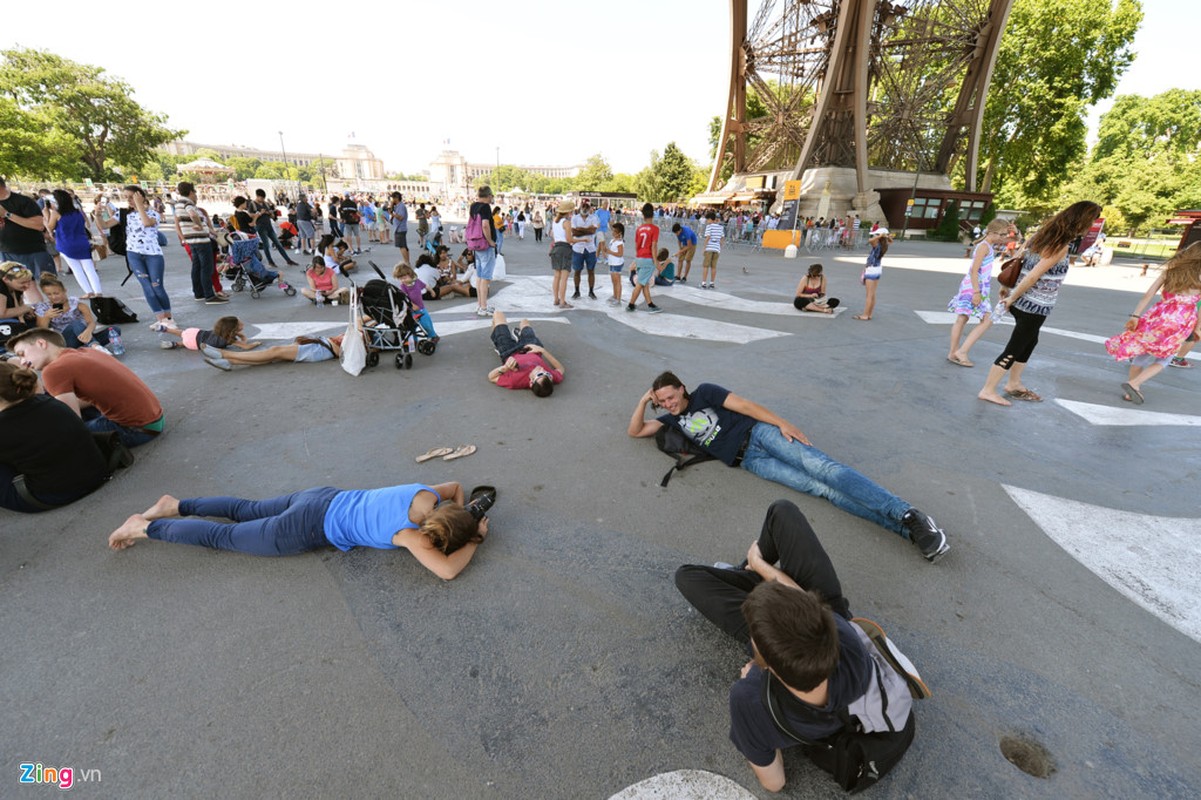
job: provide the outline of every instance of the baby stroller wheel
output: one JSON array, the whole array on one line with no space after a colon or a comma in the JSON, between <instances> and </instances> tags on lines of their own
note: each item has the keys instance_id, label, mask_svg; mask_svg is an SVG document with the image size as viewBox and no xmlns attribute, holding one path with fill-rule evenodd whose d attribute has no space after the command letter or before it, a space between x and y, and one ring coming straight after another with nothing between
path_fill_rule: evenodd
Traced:
<instances>
[{"instance_id":1,"label":"baby stroller wheel","mask_svg":"<svg viewBox=\"0 0 1201 800\"><path fill-rule=\"evenodd\" d=\"M404 356L404 365L405 369L411 369L413 361L412 359L412 355L407 352Z\"/></svg>"},{"instance_id":2,"label":"baby stroller wheel","mask_svg":"<svg viewBox=\"0 0 1201 800\"><path fill-rule=\"evenodd\" d=\"M405 369L405 354L401 353L397 353L395 357L395 365L397 369Z\"/></svg>"},{"instance_id":3,"label":"baby stroller wheel","mask_svg":"<svg viewBox=\"0 0 1201 800\"><path fill-rule=\"evenodd\" d=\"M234 280L233 287L236 292L242 292L246 286L246 282L244 278L240 277Z\"/></svg>"},{"instance_id":4,"label":"baby stroller wheel","mask_svg":"<svg viewBox=\"0 0 1201 800\"><path fill-rule=\"evenodd\" d=\"M285 285L284 290L285 294L289 297L293 297L297 294L297 290L290 285Z\"/></svg>"},{"instance_id":5,"label":"baby stroller wheel","mask_svg":"<svg viewBox=\"0 0 1201 800\"><path fill-rule=\"evenodd\" d=\"M252 286L250 294L253 299L259 299L261 292L256 288Z\"/></svg>"},{"instance_id":6,"label":"baby stroller wheel","mask_svg":"<svg viewBox=\"0 0 1201 800\"><path fill-rule=\"evenodd\" d=\"M436 343L428 339L423 339L417 343L417 349L419 353L428 356L433 355L436 349Z\"/></svg>"},{"instance_id":7,"label":"baby stroller wheel","mask_svg":"<svg viewBox=\"0 0 1201 800\"><path fill-rule=\"evenodd\" d=\"M372 351L367 354L365 363L367 367L376 367L379 363L380 358L378 351Z\"/></svg>"}]
</instances>

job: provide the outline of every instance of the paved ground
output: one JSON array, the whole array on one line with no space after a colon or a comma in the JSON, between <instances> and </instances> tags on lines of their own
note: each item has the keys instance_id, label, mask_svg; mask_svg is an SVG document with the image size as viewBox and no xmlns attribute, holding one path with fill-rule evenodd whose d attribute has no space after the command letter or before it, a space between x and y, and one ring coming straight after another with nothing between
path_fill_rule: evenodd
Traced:
<instances>
[{"instance_id":1,"label":"paved ground","mask_svg":"<svg viewBox=\"0 0 1201 800\"><path fill-rule=\"evenodd\" d=\"M603 302L558 315L551 309L543 247L510 239L505 243L512 277L495 302L537 317L547 345L568 365L568 379L548 401L491 387L484 377L496 360L467 304L440 305L434 318L449 336L409 373L384 365L351 379L330 362L217 373L188 351L161 352L145 327L130 328L126 360L165 400L168 435L139 451L137 464L84 503L36 517L0 515L2 797L24 797L17 781L22 760L75 768L77 792L96 797L239 797L604 798L662 772L706 769L764 795L727 737L726 692L745 656L689 610L669 580L677 564L741 559L772 499L788 496L811 518L833 557L855 610L879 620L921 667L936 695L918 707L918 741L875 797L1197 797L1198 645L1196 570L1175 578L1156 567L1157 544L1195 528L1197 374L1173 369L1149 387L1147 411L1179 415L1135 424L1095 424L1054 399L1106 408L1128 423L1117 389L1123 373L1093 340L1117 332L1146 282L1124 266L1074 273L1049 324L1070 334L1046 334L1026 374L1049 402L999 409L974 399L1004 332L991 332L973 354L980 366L968 371L945 362L947 329L913 312L943 310L965 265L956 246L901 243L889 254L875 321L802 317L783 306L807 260L727 252L716 294L682 286L658 292L664 315L609 313ZM275 560L149 542L119 554L104 548L107 532L163 493L265 496L319 484L361 487L447 479L500 487L491 534L468 569L451 584L439 582L403 553L333 551ZM951 535L952 554L932 567L906 542L824 503L717 464L703 464L658 487L669 460L623 431L637 397L661 369L674 368L688 384L717 381L789 417L819 446L934 514ZM337 328L346 309L317 309L274 291L218 309L193 304L180 249L171 247L168 279L181 322L206 324L223 312L251 323ZM1049 779L1030 778L1004 759L998 741L1007 735L1039 742L1056 769ZM836 797L839 791L791 755L786 797ZM825 258L833 293L859 309L858 258ZM479 446L468 460L415 465L412 458L435 444ZM688 772L701 796L727 796L728 786ZM1080 563L1106 553L1116 575ZM110 287L124 270L110 258L102 270ZM146 310L133 281L116 292ZM1195 538L1182 544L1183 563L1196 564ZM396 252L387 246L373 256L390 267Z\"/></svg>"}]
</instances>

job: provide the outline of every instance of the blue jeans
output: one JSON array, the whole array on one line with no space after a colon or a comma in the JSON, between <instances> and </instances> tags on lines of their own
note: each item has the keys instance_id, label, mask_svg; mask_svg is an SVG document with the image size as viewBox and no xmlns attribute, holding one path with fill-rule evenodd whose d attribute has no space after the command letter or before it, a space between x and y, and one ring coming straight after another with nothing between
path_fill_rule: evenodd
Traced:
<instances>
[{"instance_id":1,"label":"blue jeans","mask_svg":"<svg viewBox=\"0 0 1201 800\"><path fill-rule=\"evenodd\" d=\"M504 233L500 230L495 230L495 237L496 251L498 254L503 253L503 247Z\"/></svg>"},{"instance_id":2,"label":"blue jeans","mask_svg":"<svg viewBox=\"0 0 1201 800\"><path fill-rule=\"evenodd\" d=\"M194 242L187 245L190 251L193 297L211 299L216 295L212 282L212 276L215 264L213 244L209 242Z\"/></svg>"},{"instance_id":3,"label":"blue jeans","mask_svg":"<svg viewBox=\"0 0 1201 800\"><path fill-rule=\"evenodd\" d=\"M130 267L139 282L152 313L169 315L171 311L170 300L164 285L165 261L163 255L146 255L129 250L126 257Z\"/></svg>"},{"instance_id":4,"label":"blue jeans","mask_svg":"<svg viewBox=\"0 0 1201 800\"><path fill-rule=\"evenodd\" d=\"M82 413L83 420L88 428L94 432L102 432L113 431L117 432L118 437L125 446L131 448L145 444L157 437L158 433L138 428L125 427L105 417L94 408L85 408Z\"/></svg>"},{"instance_id":5,"label":"blue jeans","mask_svg":"<svg viewBox=\"0 0 1201 800\"><path fill-rule=\"evenodd\" d=\"M753 427L741 466L757 476L814 496L825 498L839 508L906 537L900 519L912 506L853 469L834 460L818 449L795 441L789 442L775 425L759 422Z\"/></svg>"},{"instance_id":6,"label":"blue jeans","mask_svg":"<svg viewBox=\"0 0 1201 800\"><path fill-rule=\"evenodd\" d=\"M264 556L297 554L329 545L324 532L324 517L330 503L340 490L330 487L310 489L278 497L258 501L227 497L211 497L180 500L180 516L218 517L233 520L233 524L196 519L163 519L152 521L148 527L149 538Z\"/></svg>"},{"instance_id":7,"label":"blue jeans","mask_svg":"<svg viewBox=\"0 0 1201 800\"><path fill-rule=\"evenodd\" d=\"M79 338L79 334L83 332L87 326L83 321L77 320L61 332L68 348L77 348L90 346L90 343L84 344ZM92 341L106 347L109 343L110 330L114 330L119 334L120 330L113 325L108 328L94 330Z\"/></svg>"},{"instance_id":8,"label":"blue jeans","mask_svg":"<svg viewBox=\"0 0 1201 800\"><path fill-rule=\"evenodd\" d=\"M268 263L274 266L270 250L270 244L273 243L283 257L286 263L292 260L280 242L273 225L268 224L257 228L261 248L265 252Z\"/></svg>"},{"instance_id":9,"label":"blue jeans","mask_svg":"<svg viewBox=\"0 0 1201 800\"><path fill-rule=\"evenodd\" d=\"M35 283L42 273L56 274L53 258L46 250L33 253L18 254L5 252L0 253L0 260L17 262L29 269L33 274Z\"/></svg>"}]
</instances>

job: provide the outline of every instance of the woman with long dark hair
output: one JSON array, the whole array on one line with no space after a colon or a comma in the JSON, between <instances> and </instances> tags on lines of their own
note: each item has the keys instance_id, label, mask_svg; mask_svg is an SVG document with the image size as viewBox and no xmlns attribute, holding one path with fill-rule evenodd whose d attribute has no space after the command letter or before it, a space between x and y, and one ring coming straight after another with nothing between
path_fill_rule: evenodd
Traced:
<instances>
[{"instance_id":1,"label":"woman with long dark hair","mask_svg":"<svg viewBox=\"0 0 1201 800\"><path fill-rule=\"evenodd\" d=\"M1079 201L1060 212L1042 226L1027 242L1019 279L1015 287L1008 294L1003 288L1001 304L1014 316L1015 328L1007 344L990 369L985 385L978 394L979 399L1002 406L1011 406L1009 398L1040 403L1042 398L1023 384L1022 373L1038 341L1039 330L1056 303L1059 289L1069 269L1068 249L1072 242L1087 232L1101 212L1101 206L1091 201ZM1001 378L1006 378L1004 398L997 392Z\"/></svg>"},{"instance_id":2,"label":"woman with long dark hair","mask_svg":"<svg viewBox=\"0 0 1201 800\"><path fill-rule=\"evenodd\" d=\"M72 194L62 189L57 189L53 191L55 203L46 205L44 212L46 229L54 232L55 245L81 289L82 297L89 298L102 295L101 283L92 256L92 245L86 216L76 204Z\"/></svg>"},{"instance_id":3,"label":"woman with long dark hair","mask_svg":"<svg viewBox=\"0 0 1201 800\"><path fill-rule=\"evenodd\" d=\"M144 189L137 185L127 185L123 190L129 211L99 223L106 227L114 227L124 221L126 236L126 261L141 286L145 298L158 323L173 321L170 299L164 284L165 262L162 249L158 239L160 216L152 207Z\"/></svg>"}]
</instances>

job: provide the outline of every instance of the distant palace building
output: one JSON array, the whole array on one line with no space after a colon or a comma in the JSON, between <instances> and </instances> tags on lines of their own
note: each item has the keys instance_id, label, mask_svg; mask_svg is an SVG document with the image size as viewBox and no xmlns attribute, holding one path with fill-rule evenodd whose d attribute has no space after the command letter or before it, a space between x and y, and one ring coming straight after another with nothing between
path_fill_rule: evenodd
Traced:
<instances>
[{"instance_id":1,"label":"distant palace building","mask_svg":"<svg viewBox=\"0 0 1201 800\"><path fill-rule=\"evenodd\" d=\"M340 155L330 154L287 152L287 164L309 167L322 158L335 163L337 175L346 180L385 181L384 164L364 145L352 143L343 148ZM243 158L254 158L264 161L280 162L284 160L282 152L277 149L264 149L233 145L218 145L197 143L180 140L165 145L162 149L170 155L194 156L201 149L214 152L223 160L236 157Z\"/></svg>"},{"instance_id":2,"label":"distant palace building","mask_svg":"<svg viewBox=\"0 0 1201 800\"><path fill-rule=\"evenodd\" d=\"M428 170L429 182L432 191L450 199L469 197L475 196L472 188L476 179L489 174L496 168L495 163L470 163L456 150L444 150L430 165ZM514 165L519 169L550 178L574 178L580 173L583 165L563 166L529 165Z\"/></svg>"}]
</instances>

